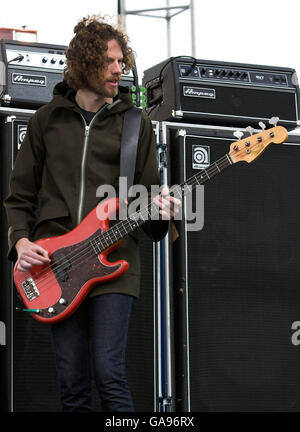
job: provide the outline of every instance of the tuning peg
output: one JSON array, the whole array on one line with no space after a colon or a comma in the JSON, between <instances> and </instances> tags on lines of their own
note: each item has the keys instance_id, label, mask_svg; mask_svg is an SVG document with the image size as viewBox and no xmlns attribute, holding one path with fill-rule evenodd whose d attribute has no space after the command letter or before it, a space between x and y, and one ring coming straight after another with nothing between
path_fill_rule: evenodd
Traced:
<instances>
[{"instance_id":1,"label":"tuning peg","mask_svg":"<svg viewBox=\"0 0 300 432\"><path fill-rule=\"evenodd\" d=\"M264 131L266 128L266 126L262 121L258 123L262 130Z\"/></svg>"},{"instance_id":2,"label":"tuning peg","mask_svg":"<svg viewBox=\"0 0 300 432\"><path fill-rule=\"evenodd\" d=\"M269 124L270 124L276 127L279 120L280 120L279 117L273 117L269 120Z\"/></svg>"},{"instance_id":3,"label":"tuning peg","mask_svg":"<svg viewBox=\"0 0 300 432\"><path fill-rule=\"evenodd\" d=\"M234 132L233 135L240 140L243 136L245 134L241 131L238 130Z\"/></svg>"},{"instance_id":4,"label":"tuning peg","mask_svg":"<svg viewBox=\"0 0 300 432\"><path fill-rule=\"evenodd\" d=\"M249 125L246 129L247 133L248 131L250 135L252 135L254 131L254 130L255 129L250 126Z\"/></svg>"}]
</instances>

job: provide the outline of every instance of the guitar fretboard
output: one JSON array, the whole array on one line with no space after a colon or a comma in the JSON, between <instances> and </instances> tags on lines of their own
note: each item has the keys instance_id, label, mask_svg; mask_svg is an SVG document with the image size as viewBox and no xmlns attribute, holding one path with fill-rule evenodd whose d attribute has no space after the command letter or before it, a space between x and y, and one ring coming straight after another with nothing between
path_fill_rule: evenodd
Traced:
<instances>
[{"instance_id":1,"label":"guitar fretboard","mask_svg":"<svg viewBox=\"0 0 300 432\"><path fill-rule=\"evenodd\" d=\"M115 244L132 232L140 228L145 223L150 220L159 220L159 207L153 202L132 214L125 221L119 221L113 226L92 240L89 241L93 250L97 255ZM176 185L169 188L169 193L176 198L182 199L186 195L191 192L196 187L203 184L232 164L229 154L228 153L207 168L200 171L180 185Z\"/></svg>"}]
</instances>

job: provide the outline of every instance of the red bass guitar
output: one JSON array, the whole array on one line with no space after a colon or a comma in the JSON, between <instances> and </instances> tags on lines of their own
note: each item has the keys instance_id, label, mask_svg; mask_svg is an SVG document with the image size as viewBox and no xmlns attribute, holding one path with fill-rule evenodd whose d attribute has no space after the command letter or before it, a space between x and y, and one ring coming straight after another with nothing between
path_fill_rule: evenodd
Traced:
<instances>
[{"instance_id":1,"label":"red bass guitar","mask_svg":"<svg viewBox=\"0 0 300 432\"><path fill-rule=\"evenodd\" d=\"M35 319L47 323L56 323L70 316L78 307L96 284L121 277L129 268L129 263L123 260L112 263L108 261L108 254L119 245L122 239L126 237L129 233L139 228L149 217L159 211L154 202L123 221L118 222L110 228L110 218L119 208L118 199L103 201L98 207L91 211L77 227L68 233L60 236L38 240L37 243L49 252L50 264L32 267L28 272L19 271L16 264L14 271L14 279L16 287L27 309ZM183 194L208 180L228 166L240 161L251 162L263 152L270 143L282 143L288 138L287 131L282 126L277 126L232 143L230 147L230 152L204 170L200 171L181 185L170 188L170 193L181 198ZM106 214L105 218L99 219L99 214Z\"/></svg>"}]
</instances>

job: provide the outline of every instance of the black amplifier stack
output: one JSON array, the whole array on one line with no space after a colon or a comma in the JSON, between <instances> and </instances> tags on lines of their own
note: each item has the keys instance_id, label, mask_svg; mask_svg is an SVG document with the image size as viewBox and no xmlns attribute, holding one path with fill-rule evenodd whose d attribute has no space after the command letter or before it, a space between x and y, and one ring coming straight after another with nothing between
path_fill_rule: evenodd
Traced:
<instances>
[{"instance_id":1,"label":"black amplifier stack","mask_svg":"<svg viewBox=\"0 0 300 432\"><path fill-rule=\"evenodd\" d=\"M187 203L183 198L183 218L174 222L178 236L169 236L155 248L143 237L141 246L142 296L133 312L127 353L129 380L138 411L162 410L167 411L300 411L299 331L300 271L300 207L298 198L300 194L299 167L300 162L299 89L295 69L202 60L184 56L169 59L144 71L143 85L146 89L147 104L146 111L152 120L158 146L162 181L170 184L181 184L228 152L237 129L246 136L253 132L245 126L256 129L272 117L279 117L278 125L285 126L289 132L287 143L272 146L252 165L236 164L206 184L202 192L202 208L192 207L205 217L195 231L186 213ZM0 411L60 411L55 367L48 328L17 309L21 305L13 287L12 266L6 259L7 225L3 205L1 211L1 238L0 369L1 374ZM9 178L16 156L24 138L29 120L36 109L51 100L53 88L62 78L65 61L65 47L3 40L0 44L0 94L1 200L7 195ZM135 71L132 76L123 76L120 84L138 88L137 76Z\"/></svg>"},{"instance_id":2,"label":"black amplifier stack","mask_svg":"<svg viewBox=\"0 0 300 432\"><path fill-rule=\"evenodd\" d=\"M168 59L144 71L143 85L146 89L148 116L160 123L161 139L160 161L164 179L171 185L184 183L227 153L239 134L245 137L269 127L268 120L273 117L279 117L278 123L288 130L288 139L283 145L271 144L265 153L251 164L234 164L202 187L199 202L203 206L198 209L195 195L191 207L200 222L196 230L187 215L188 202L183 197L183 218L174 222L179 236L169 235L169 257L171 317L173 358L171 362L175 377L172 398L175 410L197 412L300 411L299 335L300 319L299 305L300 297L300 227L300 207L298 197L300 193L299 166L300 162L299 89L296 72L291 68L208 61L183 56Z\"/></svg>"}]
</instances>

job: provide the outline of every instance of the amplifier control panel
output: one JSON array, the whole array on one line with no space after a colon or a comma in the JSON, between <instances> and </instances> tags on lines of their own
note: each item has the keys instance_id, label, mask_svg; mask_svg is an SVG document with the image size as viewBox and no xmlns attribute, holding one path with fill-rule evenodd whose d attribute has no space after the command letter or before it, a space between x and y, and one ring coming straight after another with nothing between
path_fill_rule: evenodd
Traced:
<instances>
[{"instance_id":1,"label":"amplifier control panel","mask_svg":"<svg viewBox=\"0 0 300 432\"><path fill-rule=\"evenodd\" d=\"M17 66L24 68L31 68L48 69L63 70L65 66L65 55L63 51L54 50L50 50L38 52L32 51L27 51L20 49L13 49L9 48L6 52L7 60L8 65Z\"/></svg>"},{"instance_id":2,"label":"amplifier control panel","mask_svg":"<svg viewBox=\"0 0 300 432\"><path fill-rule=\"evenodd\" d=\"M11 40L0 40L0 61L8 68L27 70L52 71L61 74L66 64L65 51L66 47L61 45L53 45L38 43L29 43Z\"/></svg>"},{"instance_id":3,"label":"amplifier control panel","mask_svg":"<svg viewBox=\"0 0 300 432\"><path fill-rule=\"evenodd\" d=\"M66 65L66 60L65 53L66 47L61 45L53 45L41 43L25 42L1 39L0 42L0 106L8 106L22 108L35 109L48 102L53 98L53 89L58 82L62 81L64 69Z\"/></svg>"},{"instance_id":4,"label":"amplifier control panel","mask_svg":"<svg viewBox=\"0 0 300 432\"><path fill-rule=\"evenodd\" d=\"M181 78L193 79L197 80L220 81L224 82L227 81L238 84L247 84L269 86L289 87L288 75L281 73L239 69L216 67L212 67L205 65L197 65L193 68L187 64L179 64L179 74Z\"/></svg>"}]
</instances>

